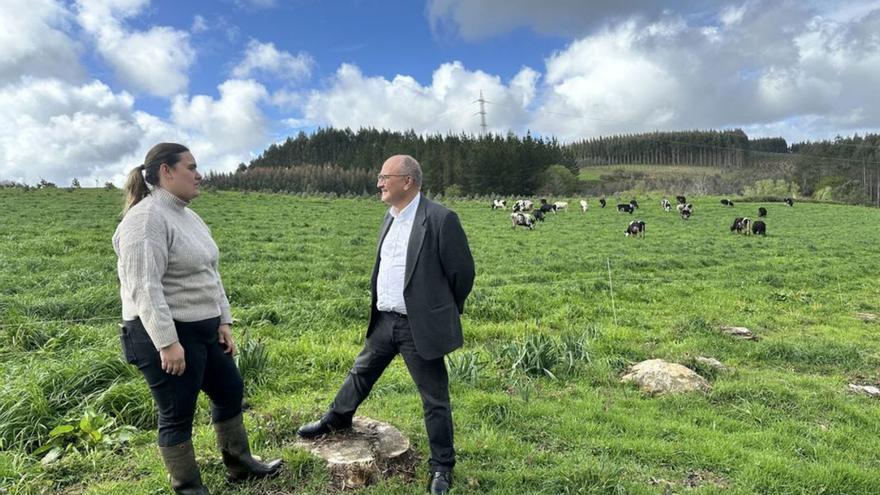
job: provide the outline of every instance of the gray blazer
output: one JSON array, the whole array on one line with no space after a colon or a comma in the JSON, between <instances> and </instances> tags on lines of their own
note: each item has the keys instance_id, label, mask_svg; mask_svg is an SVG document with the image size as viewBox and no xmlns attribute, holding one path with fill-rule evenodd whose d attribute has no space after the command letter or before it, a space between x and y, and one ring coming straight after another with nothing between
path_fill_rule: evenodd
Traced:
<instances>
[{"instance_id":1,"label":"gray blazer","mask_svg":"<svg viewBox=\"0 0 880 495\"><path fill-rule=\"evenodd\" d=\"M421 195L409 240L406 261L404 289L403 294L415 346L420 356L426 359L437 359L463 345L463 337L460 316L464 309L464 303L472 288L475 276L474 263L465 234L455 213ZM367 336L371 334L378 319L377 300L377 281L382 243L393 220L391 214L386 214L380 233L376 258L371 279L371 313Z\"/></svg>"}]
</instances>

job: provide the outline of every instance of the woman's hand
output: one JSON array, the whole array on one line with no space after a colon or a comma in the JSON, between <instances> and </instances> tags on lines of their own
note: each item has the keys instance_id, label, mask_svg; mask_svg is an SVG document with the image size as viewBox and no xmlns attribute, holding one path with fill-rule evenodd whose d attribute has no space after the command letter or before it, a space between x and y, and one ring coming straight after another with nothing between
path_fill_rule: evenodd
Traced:
<instances>
[{"instance_id":1,"label":"woman's hand","mask_svg":"<svg viewBox=\"0 0 880 495\"><path fill-rule=\"evenodd\" d=\"M178 341L165 347L160 350L161 366L162 370L172 375L179 376L183 374L186 368L185 357L185 351Z\"/></svg>"},{"instance_id":2,"label":"woman's hand","mask_svg":"<svg viewBox=\"0 0 880 495\"><path fill-rule=\"evenodd\" d=\"M232 337L230 325L226 324L221 324L218 329L218 337L220 345L224 348L224 352L233 356L235 355L236 347Z\"/></svg>"}]
</instances>

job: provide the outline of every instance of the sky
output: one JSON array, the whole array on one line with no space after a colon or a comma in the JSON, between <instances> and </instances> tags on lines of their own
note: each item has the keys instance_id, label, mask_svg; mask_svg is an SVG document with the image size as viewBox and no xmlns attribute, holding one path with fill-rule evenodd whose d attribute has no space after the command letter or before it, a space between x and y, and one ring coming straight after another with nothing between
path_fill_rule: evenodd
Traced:
<instances>
[{"instance_id":1,"label":"sky","mask_svg":"<svg viewBox=\"0 0 880 495\"><path fill-rule=\"evenodd\" d=\"M742 128L751 137L784 137L789 143L880 131L880 0L748 0L737 2L702 0L651 1L645 0L167 0L0 0L0 179L34 184L43 178L66 186L76 177L85 187L112 181L120 186L127 171L143 162L147 149L159 142L179 142L191 148L201 171L230 171L256 157L271 144L322 127L413 130L419 133L480 133L480 94L489 132L552 137L568 142L605 135L666 130Z\"/></svg>"}]
</instances>

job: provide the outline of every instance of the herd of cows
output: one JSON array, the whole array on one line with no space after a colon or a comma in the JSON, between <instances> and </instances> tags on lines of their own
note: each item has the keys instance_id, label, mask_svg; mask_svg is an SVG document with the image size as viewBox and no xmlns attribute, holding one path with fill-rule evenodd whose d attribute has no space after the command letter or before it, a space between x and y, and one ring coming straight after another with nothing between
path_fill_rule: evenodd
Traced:
<instances>
[{"instance_id":1,"label":"herd of cows","mask_svg":"<svg viewBox=\"0 0 880 495\"><path fill-rule=\"evenodd\" d=\"M531 200L521 199L513 203L511 217L512 229L520 226L533 230L539 221L543 222L547 213L555 213L568 210L568 202L560 201L548 203L546 199L542 199L537 207ZM730 229L731 232L747 235L766 235L766 224L764 220L757 220L753 221L747 217L736 217ZM685 196L676 196L677 204L676 209L683 220L687 220L693 215L694 207L692 203L688 203ZM624 231L626 236L643 237L645 233L645 222L641 220L634 220L629 223ZM633 214L635 210L639 208L638 202L634 199L627 203L617 204L617 212ZM503 199L494 199L490 205L493 210L499 209L506 210L507 206L507 201ZM659 203L665 212L670 212L672 208L672 203L665 198ZM586 200L579 200L581 212L586 213L590 207ZM762 219L767 216L767 209L763 207L758 207L758 217ZM734 203L728 199L720 199L722 206L733 207ZM793 207L793 198L784 198L784 202L788 207ZM608 202L602 197L599 201L600 208L605 208Z\"/></svg>"}]
</instances>

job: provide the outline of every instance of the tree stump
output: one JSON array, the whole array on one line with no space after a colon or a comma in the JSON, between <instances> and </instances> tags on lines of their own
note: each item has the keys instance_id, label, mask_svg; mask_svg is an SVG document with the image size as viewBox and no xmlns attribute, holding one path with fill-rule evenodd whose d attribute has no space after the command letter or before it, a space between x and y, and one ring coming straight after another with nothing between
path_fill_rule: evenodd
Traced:
<instances>
[{"instance_id":1,"label":"tree stump","mask_svg":"<svg viewBox=\"0 0 880 495\"><path fill-rule=\"evenodd\" d=\"M294 444L325 460L334 485L339 489L352 489L359 488L375 483L378 479L399 473L414 475L416 458L409 441L399 430L389 424L364 417L354 417L352 429L320 436L314 439L306 439L298 438Z\"/></svg>"}]
</instances>

